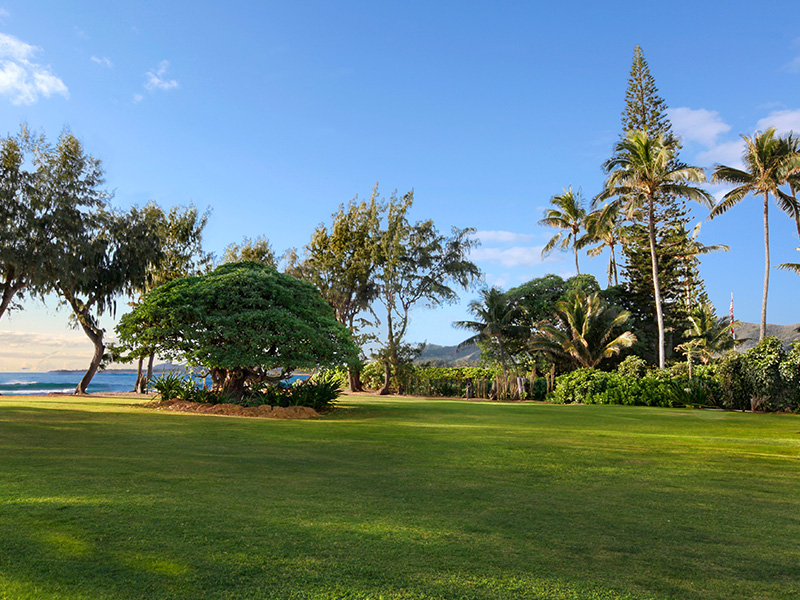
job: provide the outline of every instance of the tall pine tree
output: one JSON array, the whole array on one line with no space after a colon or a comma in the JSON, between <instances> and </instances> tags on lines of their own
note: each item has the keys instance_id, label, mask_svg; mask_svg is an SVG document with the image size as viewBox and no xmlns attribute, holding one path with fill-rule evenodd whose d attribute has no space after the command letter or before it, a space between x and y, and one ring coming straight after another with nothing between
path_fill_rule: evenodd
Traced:
<instances>
[{"instance_id":1,"label":"tall pine tree","mask_svg":"<svg viewBox=\"0 0 800 600\"><path fill-rule=\"evenodd\" d=\"M666 351L668 357L681 341L680 336L692 308L685 301L687 287L692 288L688 297L697 297L704 287L698 271L698 262L688 250L690 243L687 233L690 220L689 211L684 199L661 195L656 201L657 245L659 252L657 258L666 336ZM647 227L639 219L627 227L622 252L625 264L623 271L625 277L629 303L628 307L645 339L644 347L652 350L652 355L648 352L647 358L655 362L657 358L657 334L655 301ZM667 104L660 95L641 48L636 45L625 97L625 109L622 115L622 139L631 131L645 131L652 137L663 135L668 142L676 139L666 112ZM677 154L672 167L681 166Z\"/></svg>"}]
</instances>

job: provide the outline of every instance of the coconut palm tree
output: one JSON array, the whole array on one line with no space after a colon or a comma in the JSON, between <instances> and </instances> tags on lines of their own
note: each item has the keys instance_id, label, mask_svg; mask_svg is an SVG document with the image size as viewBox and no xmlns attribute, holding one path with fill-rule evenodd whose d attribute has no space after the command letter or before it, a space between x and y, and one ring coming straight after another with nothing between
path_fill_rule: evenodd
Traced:
<instances>
[{"instance_id":1,"label":"coconut palm tree","mask_svg":"<svg viewBox=\"0 0 800 600\"><path fill-rule=\"evenodd\" d=\"M618 204L610 203L588 214L586 218L586 245L597 243L598 245L587 250L587 256L594 257L602 253L605 248L609 249L610 255L608 269L608 285L618 285L618 274L615 247L623 242L623 226L624 218Z\"/></svg>"},{"instance_id":2,"label":"coconut palm tree","mask_svg":"<svg viewBox=\"0 0 800 600\"><path fill-rule=\"evenodd\" d=\"M745 170L721 165L715 167L712 176L712 181L736 184L711 211L708 218L713 219L723 214L748 196L763 196L763 211L765 262L765 268L759 341L765 337L770 264L769 231L769 217L768 212L770 195L774 196L780 205L782 200L780 186L786 183L796 168L800 168L800 155L792 151L789 141L775 136L775 128L771 128L762 133L757 132L751 137L743 136L746 146L743 156Z\"/></svg>"},{"instance_id":3,"label":"coconut palm tree","mask_svg":"<svg viewBox=\"0 0 800 600\"><path fill-rule=\"evenodd\" d=\"M614 156L604 163L604 168L609 174L604 191L596 197L595 202L613 197L628 219L645 221L648 228L658 332L659 369L665 368L665 334L660 285L658 277L655 204L658 199L669 196L682 197L697 201L709 207L713 206L712 198L707 192L690 184L706 181L705 173L701 168L676 164L677 141L671 138L667 139L662 135L652 137L645 131L631 131L627 137L616 144Z\"/></svg>"},{"instance_id":4,"label":"coconut palm tree","mask_svg":"<svg viewBox=\"0 0 800 600\"><path fill-rule=\"evenodd\" d=\"M731 323L727 317L717 317L713 304L706 302L696 306L688 317L688 328L684 331L687 341L677 348L686 352L689 363L689 376L692 377L692 356L698 356L703 364L708 364L713 357L733 348L737 342L731 335L731 327L736 326L738 322Z\"/></svg>"},{"instance_id":5,"label":"coconut palm tree","mask_svg":"<svg viewBox=\"0 0 800 600\"><path fill-rule=\"evenodd\" d=\"M477 319L473 321L459 321L452 323L455 327L471 331L476 334L462 342L457 347L488 341L496 343L499 353L504 379L507 383L506 351L509 340L529 335L529 329L519 324L522 313L521 307L498 288L493 288L481 290L481 299L470 302L468 310Z\"/></svg>"},{"instance_id":6,"label":"coconut palm tree","mask_svg":"<svg viewBox=\"0 0 800 600\"><path fill-rule=\"evenodd\" d=\"M571 186L564 189L562 194L553 196L550 200L550 204L556 207L546 210L544 219L540 220L539 224L561 229L545 246L542 251L542 258L548 255L556 248L565 252L571 245L574 249L576 270L579 275L578 250L586 244L578 236L585 227L586 210L583 206L583 200L580 190L576 193Z\"/></svg>"},{"instance_id":7,"label":"coconut palm tree","mask_svg":"<svg viewBox=\"0 0 800 600\"><path fill-rule=\"evenodd\" d=\"M629 320L631 313L611 307L603 300L597 292L587 295L579 290L557 303L554 315L554 322L542 325L533 337L530 346L532 350L543 352L557 358L566 359L578 366L588 368L597 366L602 360L620 352L624 348L631 346L637 339L629 330L616 334Z\"/></svg>"},{"instance_id":8,"label":"coconut palm tree","mask_svg":"<svg viewBox=\"0 0 800 600\"><path fill-rule=\"evenodd\" d=\"M800 237L800 202L797 195L800 190L800 164L797 163L796 157L800 155L800 139L792 134L788 134L783 140L785 141L789 155L786 162L788 163L784 178L785 182L789 187L789 195L780 189L777 190L778 194L776 199L781 209L794 219L799 237Z\"/></svg>"}]
</instances>

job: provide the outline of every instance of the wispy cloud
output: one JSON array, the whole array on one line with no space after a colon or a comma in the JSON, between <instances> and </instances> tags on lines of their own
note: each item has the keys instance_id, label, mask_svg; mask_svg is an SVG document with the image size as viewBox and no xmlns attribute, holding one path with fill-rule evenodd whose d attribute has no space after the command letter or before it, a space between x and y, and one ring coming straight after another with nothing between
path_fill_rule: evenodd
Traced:
<instances>
[{"instance_id":1,"label":"wispy cloud","mask_svg":"<svg viewBox=\"0 0 800 600\"><path fill-rule=\"evenodd\" d=\"M705 109L692 109L685 106L668 110L668 116L677 134L683 139L689 141L695 141L707 146L714 146L719 136L730 131L731 127L721 119L718 112Z\"/></svg>"},{"instance_id":2,"label":"wispy cloud","mask_svg":"<svg viewBox=\"0 0 800 600\"><path fill-rule=\"evenodd\" d=\"M778 134L782 135L792 132L800 135L800 108L793 110L782 110L774 111L767 116L761 119L757 122L757 130L762 131L771 127L775 127Z\"/></svg>"},{"instance_id":3,"label":"wispy cloud","mask_svg":"<svg viewBox=\"0 0 800 600\"><path fill-rule=\"evenodd\" d=\"M113 68L113 64L111 60L106 57L102 57L90 56L90 60L95 63L108 68Z\"/></svg>"},{"instance_id":4,"label":"wispy cloud","mask_svg":"<svg viewBox=\"0 0 800 600\"><path fill-rule=\"evenodd\" d=\"M0 34L0 96L8 97L14 105L31 104L37 102L40 97L48 98L54 94L58 94L68 98L69 94L67 87L62 80L53 74L49 68L33 61L34 56L42 49L26 43L9 34Z\"/></svg>"},{"instance_id":5,"label":"wispy cloud","mask_svg":"<svg viewBox=\"0 0 800 600\"><path fill-rule=\"evenodd\" d=\"M161 90L166 91L176 89L179 87L177 80L168 78L167 74L170 64L168 60L162 60L159 64L156 69L145 73L145 88L149 91Z\"/></svg>"},{"instance_id":6,"label":"wispy cloud","mask_svg":"<svg viewBox=\"0 0 800 600\"><path fill-rule=\"evenodd\" d=\"M2 8L0 8L0 23L4 22L8 19L9 19L11 15L10 14L6 9Z\"/></svg>"},{"instance_id":7,"label":"wispy cloud","mask_svg":"<svg viewBox=\"0 0 800 600\"><path fill-rule=\"evenodd\" d=\"M522 266L534 266L542 263L541 253L543 246L515 246L508 248L500 248L480 247L472 249L470 253L471 260L499 263L505 267L510 268Z\"/></svg>"},{"instance_id":8,"label":"wispy cloud","mask_svg":"<svg viewBox=\"0 0 800 600\"><path fill-rule=\"evenodd\" d=\"M745 147L743 139L739 139L718 144L705 151L698 153L696 157L696 162L701 166L706 167L719 164L740 168L743 166L742 159L742 155Z\"/></svg>"},{"instance_id":9,"label":"wispy cloud","mask_svg":"<svg viewBox=\"0 0 800 600\"><path fill-rule=\"evenodd\" d=\"M516 243L529 241L534 238L534 234L524 234L505 231L489 230L480 230L476 232L475 237L483 243Z\"/></svg>"}]
</instances>

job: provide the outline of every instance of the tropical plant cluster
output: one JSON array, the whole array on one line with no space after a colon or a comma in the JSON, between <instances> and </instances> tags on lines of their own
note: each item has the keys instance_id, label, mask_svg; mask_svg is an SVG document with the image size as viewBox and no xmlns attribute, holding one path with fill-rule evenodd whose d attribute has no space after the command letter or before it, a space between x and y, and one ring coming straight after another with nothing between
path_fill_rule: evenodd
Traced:
<instances>
[{"instance_id":1,"label":"tropical plant cluster","mask_svg":"<svg viewBox=\"0 0 800 600\"><path fill-rule=\"evenodd\" d=\"M693 378L688 376L688 371L681 362L664 371L649 369L635 357L629 357L613 371L602 371L595 369L579 369L557 376L555 390L546 398L553 403L614 404L673 407L678 406L713 407L733 410L782 411L800 412L800 342L794 342L787 351L776 337L767 337L753 348L743 353L729 352L714 364L696 366Z\"/></svg>"},{"instance_id":2,"label":"tropical plant cluster","mask_svg":"<svg viewBox=\"0 0 800 600\"><path fill-rule=\"evenodd\" d=\"M247 407L256 407L264 405L285 407L292 406L303 406L312 408L318 412L331 408L341 393L339 385L329 381L297 381L292 385L285 386L277 385L268 385L251 388L239 396L223 391L217 391L198 386L193 378L169 373L154 379L151 383L152 388L158 392L160 399L213 404L234 404Z\"/></svg>"}]
</instances>

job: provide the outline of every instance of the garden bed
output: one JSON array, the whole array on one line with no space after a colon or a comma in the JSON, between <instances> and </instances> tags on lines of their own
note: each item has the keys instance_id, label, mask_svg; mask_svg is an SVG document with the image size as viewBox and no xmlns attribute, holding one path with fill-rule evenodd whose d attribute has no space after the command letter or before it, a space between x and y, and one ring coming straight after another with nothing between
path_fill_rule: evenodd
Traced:
<instances>
[{"instance_id":1,"label":"garden bed","mask_svg":"<svg viewBox=\"0 0 800 600\"><path fill-rule=\"evenodd\" d=\"M228 403L211 404L178 400L158 400L141 405L147 408L158 410L165 410L217 415L266 418L281 419L305 419L318 417L319 413L311 407L293 406L285 407L265 405L254 407L244 407L239 405Z\"/></svg>"}]
</instances>

